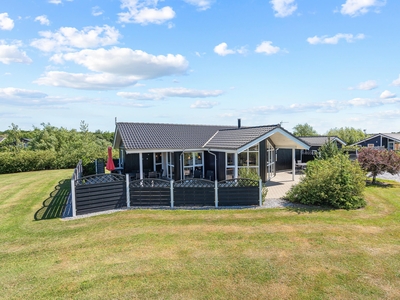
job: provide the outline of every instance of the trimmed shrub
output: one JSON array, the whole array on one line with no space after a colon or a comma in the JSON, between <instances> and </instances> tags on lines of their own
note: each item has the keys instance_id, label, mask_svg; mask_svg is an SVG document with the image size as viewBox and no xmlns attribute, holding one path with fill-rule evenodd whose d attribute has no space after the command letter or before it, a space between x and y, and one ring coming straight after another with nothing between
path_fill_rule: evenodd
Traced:
<instances>
[{"instance_id":1,"label":"trimmed shrub","mask_svg":"<svg viewBox=\"0 0 400 300\"><path fill-rule=\"evenodd\" d=\"M299 184L292 187L286 195L285 198L293 202L311 205L324 205L336 208L349 209L354 209L364 207L366 203L363 197L363 193L365 186L365 174L357 162L351 162L346 154L339 154L324 160L317 160L308 162L304 177L300 180Z\"/></svg>"}]
</instances>

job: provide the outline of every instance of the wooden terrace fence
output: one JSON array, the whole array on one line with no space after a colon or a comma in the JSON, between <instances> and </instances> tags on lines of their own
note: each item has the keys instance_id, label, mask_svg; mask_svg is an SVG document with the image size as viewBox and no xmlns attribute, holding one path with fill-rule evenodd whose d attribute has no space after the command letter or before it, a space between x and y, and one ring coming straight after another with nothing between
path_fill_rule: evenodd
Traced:
<instances>
[{"instance_id":1,"label":"wooden terrace fence","mask_svg":"<svg viewBox=\"0 0 400 300\"><path fill-rule=\"evenodd\" d=\"M72 216L123 208L140 207L193 207L213 206L217 207L226 206L251 206L262 205L262 182L249 179L239 178L218 182L195 178L177 181L152 178L148 178L140 180L132 180L129 175L107 174L98 174L84 177L73 176L71 182L71 190Z\"/></svg>"}]
</instances>

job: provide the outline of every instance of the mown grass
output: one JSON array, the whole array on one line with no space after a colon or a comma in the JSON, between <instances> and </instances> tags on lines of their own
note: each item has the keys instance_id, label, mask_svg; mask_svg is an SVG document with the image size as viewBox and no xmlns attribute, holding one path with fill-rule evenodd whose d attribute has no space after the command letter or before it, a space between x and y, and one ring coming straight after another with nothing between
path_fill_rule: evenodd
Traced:
<instances>
[{"instance_id":1,"label":"mown grass","mask_svg":"<svg viewBox=\"0 0 400 300\"><path fill-rule=\"evenodd\" d=\"M73 170L59 170L16 174L0 175L0 299L400 299L400 184L395 183L385 186L368 186L366 192L367 208L352 211L340 210L257 209L245 210L168 210L133 210L69 221L53 218L35 221L34 216L61 180L70 178Z\"/></svg>"}]
</instances>

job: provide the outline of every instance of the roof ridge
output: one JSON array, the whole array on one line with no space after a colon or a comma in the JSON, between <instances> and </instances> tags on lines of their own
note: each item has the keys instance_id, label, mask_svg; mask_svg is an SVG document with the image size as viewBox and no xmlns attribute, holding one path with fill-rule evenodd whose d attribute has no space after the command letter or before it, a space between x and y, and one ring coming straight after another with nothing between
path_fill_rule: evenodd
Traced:
<instances>
[{"instance_id":1,"label":"roof ridge","mask_svg":"<svg viewBox=\"0 0 400 300\"><path fill-rule=\"evenodd\" d=\"M158 123L140 122L118 122L116 123L117 125L122 124L126 124L145 125L164 125L183 126L189 126L208 127L227 127L227 129L232 129L229 127L236 127L233 125L219 125L201 124L186 124L168 123Z\"/></svg>"},{"instance_id":2,"label":"roof ridge","mask_svg":"<svg viewBox=\"0 0 400 300\"><path fill-rule=\"evenodd\" d=\"M281 127L278 125L261 125L257 126L246 126L231 128L223 129L218 130L220 131L236 130L249 129L262 128L273 127Z\"/></svg>"}]
</instances>

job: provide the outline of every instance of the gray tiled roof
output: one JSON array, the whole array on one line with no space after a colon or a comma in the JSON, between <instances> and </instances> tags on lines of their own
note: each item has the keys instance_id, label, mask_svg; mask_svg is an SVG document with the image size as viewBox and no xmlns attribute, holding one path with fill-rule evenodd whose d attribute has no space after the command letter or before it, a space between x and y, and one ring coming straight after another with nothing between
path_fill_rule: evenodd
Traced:
<instances>
[{"instance_id":1,"label":"gray tiled roof","mask_svg":"<svg viewBox=\"0 0 400 300\"><path fill-rule=\"evenodd\" d=\"M338 137L330 136L332 137L324 136L309 136L307 137L298 137L303 141L311 146L321 146L328 142L329 138L332 142L334 140L338 140L340 143L341 141Z\"/></svg>"},{"instance_id":2,"label":"gray tiled roof","mask_svg":"<svg viewBox=\"0 0 400 300\"><path fill-rule=\"evenodd\" d=\"M275 125L271 126L263 126L243 128L225 129L219 130L204 146L204 148L208 148L233 149L238 149L248 144L267 133L278 127Z\"/></svg>"},{"instance_id":3,"label":"gray tiled roof","mask_svg":"<svg viewBox=\"0 0 400 300\"><path fill-rule=\"evenodd\" d=\"M217 131L222 129L233 128L233 126L194 125L174 124L150 123L122 123L116 123L116 130L121 136L123 142L126 149L201 149L202 147Z\"/></svg>"}]
</instances>

